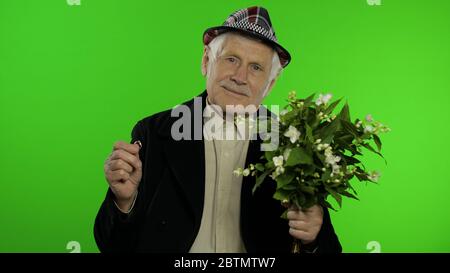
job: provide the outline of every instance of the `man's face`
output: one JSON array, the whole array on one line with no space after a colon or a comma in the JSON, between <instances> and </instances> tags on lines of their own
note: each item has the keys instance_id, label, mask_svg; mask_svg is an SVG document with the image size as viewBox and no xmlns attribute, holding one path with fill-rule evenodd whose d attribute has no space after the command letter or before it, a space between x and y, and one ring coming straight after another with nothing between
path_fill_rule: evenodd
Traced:
<instances>
[{"instance_id":1,"label":"man's face","mask_svg":"<svg viewBox=\"0 0 450 273\"><path fill-rule=\"evenodd\" d=\"M245 107L249 105L253 105L258 108L263 98L265 90L269 87L268 91L272 88L274 81L269 82L272 60L274 52L272 48L260 42L238 35L232 34L227 37L223 43L223 49L219 53L215 61L209 71L207 77L207 92L210 103L218 105L225 111L227 105L241 105ZM207 51L206 47L202 62L202 68L205 73L207 69L209 61Z\"/></svg>"}]
</instances>

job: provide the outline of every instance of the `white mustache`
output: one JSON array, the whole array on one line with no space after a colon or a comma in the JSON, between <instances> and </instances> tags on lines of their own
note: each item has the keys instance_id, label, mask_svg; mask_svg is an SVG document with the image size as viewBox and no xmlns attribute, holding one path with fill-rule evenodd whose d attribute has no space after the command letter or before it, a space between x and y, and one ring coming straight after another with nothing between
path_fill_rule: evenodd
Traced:
<instances>
[{"instance_id":1,"label":"white mustache","mask_svg":"<svg viewBox=\"0 0 450 273\"><path fill-rule=\"evenodd\" d=\"M220 82L220 85L225 88L233 92L241 94L246 96L250 96L250 90L246 87L242 87L235 84L229 81L228 81L225 80Z\"/></svg>"}]
</instances>

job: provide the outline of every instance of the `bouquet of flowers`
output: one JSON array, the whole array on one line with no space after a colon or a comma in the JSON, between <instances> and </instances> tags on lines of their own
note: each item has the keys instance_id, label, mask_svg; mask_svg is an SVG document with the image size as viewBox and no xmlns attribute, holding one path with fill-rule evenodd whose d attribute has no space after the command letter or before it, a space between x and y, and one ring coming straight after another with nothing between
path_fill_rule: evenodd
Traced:
<instances>
[{"instance_id":1,"label":"bouquet of flowers","mask_svg":"<svg viewBox=\"0 0 450 273\"><path fill-rule=\"evenodd\" d=\"M300 208L308 208L317 204L334 210L333 206L327 201L327 196L332 196L341 208L342 202L342 196L357 199L356 192L349 182L354 176L360 181L378 182L379 172L366 170L360 158L366 150L383 157L381 151L382 145L379 134L390 131L388 127L374 120L371 115L367 115L364 120L357 119L351 120L348 103L345 104L337 115L333 113L341 99L330 103L332 94L320 94L316 100L314 94L304 99L298 99L294 90L289 95L287 104L280 113L278 122L280 135L279 144L277 148L271 151L266 151L260 161L250 164L247 168L235 170L238 174L255 176L256 182L253 191L258 188L268 175L276 182L276 190L273 197L285 204L293 204ZM281 217L286 217L287 209Z\"/></svg>"}]
</instances>

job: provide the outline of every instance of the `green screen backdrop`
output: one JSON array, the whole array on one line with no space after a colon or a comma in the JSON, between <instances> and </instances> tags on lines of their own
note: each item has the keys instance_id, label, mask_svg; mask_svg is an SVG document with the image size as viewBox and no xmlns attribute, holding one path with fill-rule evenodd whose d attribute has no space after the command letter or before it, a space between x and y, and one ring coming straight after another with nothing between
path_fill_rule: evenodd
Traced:
<instances>
[{"instance_id":1,"label":"green screen backdrop","mask_svg":"<svg viewBox=\"0 0 450 273\"><path fill-rule=\"evenodd\" d=\"M382 137L384 154L388 165L380 158L370 156L366 158L368 168L381 171L382 176L378 185L353 182L361 201L346 199L338 212L331 212L332 220L345 252L450 252L449 156L450 78L450 0L391 0L205 1L83 0L79 1L55 0L0 0L0 182L0 252L71 252L72 244L82 252L98 252L93 235L94 219L107 190L102 166L116 140L129 141L131 129L139 119L172 107L197 95L205 89L205 79L201 76L202 34L207 27L219 25L235 10L252 5L262 5L269 10L278 38L293 55L292 62L283 73L264 104L284 104L288 91L295 90L300 96L328 92L348 100L353 118L370 114L393 130Z\"/></svg>"}]
</instances>

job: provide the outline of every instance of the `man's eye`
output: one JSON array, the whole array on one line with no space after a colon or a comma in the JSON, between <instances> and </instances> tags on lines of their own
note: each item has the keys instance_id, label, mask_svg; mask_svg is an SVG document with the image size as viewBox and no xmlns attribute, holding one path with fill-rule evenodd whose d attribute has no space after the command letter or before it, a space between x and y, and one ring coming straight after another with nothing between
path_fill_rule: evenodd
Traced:
<instances>
[{"instance_id":1,"label":"man's eye","mask_svg":"<svg viewBox=\"0 0 450 273\"><path fill-rule=\"evenodd\" d=\"M252 69L255 71L260 71L263 69L258 65L252 65Z\"/></svg>"},{"instance_id":2,"label":"man's eye","mask_svg":"<svg viewBox=\"0 0 450 273\"><path fill-rule=\"evenodd\" d=\"M236 59L232 57L228 57L227 60L232 63L236 62Z\"/></svg>"}]
</instances>

